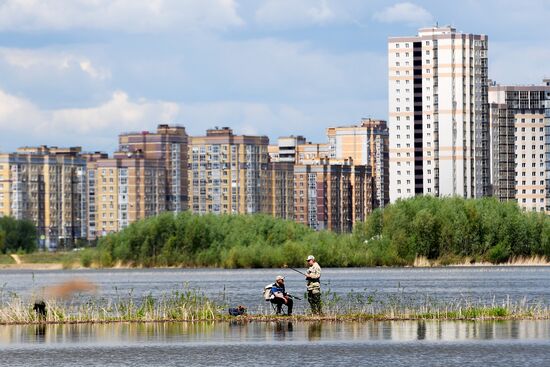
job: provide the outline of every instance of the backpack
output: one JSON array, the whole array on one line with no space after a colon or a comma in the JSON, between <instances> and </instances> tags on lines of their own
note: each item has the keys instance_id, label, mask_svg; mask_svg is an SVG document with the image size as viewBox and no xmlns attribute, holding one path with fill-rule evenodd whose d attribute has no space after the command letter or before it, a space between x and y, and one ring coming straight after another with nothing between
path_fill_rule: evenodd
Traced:
<instances>
[{"instance_id":1,"label":"backpack","mask_svg":"<svg viewBox=\"0 0 550 367\"><path fill-rule=\"evenodd\" d=\"M269 301L274 298L274 296L271 291L273 286L273 283L272 283L265 286L263 292L263 296L265 301Z\"/></svg>"}]
</instances>

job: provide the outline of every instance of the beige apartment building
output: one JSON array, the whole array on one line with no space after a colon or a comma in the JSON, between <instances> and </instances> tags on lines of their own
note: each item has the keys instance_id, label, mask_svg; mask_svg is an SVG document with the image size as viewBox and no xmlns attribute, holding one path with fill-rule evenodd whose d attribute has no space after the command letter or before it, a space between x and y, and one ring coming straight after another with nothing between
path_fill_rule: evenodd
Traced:
<instances>
[{"instance_id":1,"label":"beige apartment building","mask_svg":"<svg viewBox=\"0 0 550 367\"><path fill-rule=\"evenodd\" d=\"M269 160L268 149L269 139L264 136L256 136L234 135L231 129L224 127L207 130L206 135L202 136L191 137L189 148L190 165L189 172L189 191L191 199L191 210L195 213L203 214L208 213L220 214L224 213L243 214L259 213L267 207L268 193L265 189L268 181L268 166Z\"/></svg>"},{"instance_id":2,"label":"beige apartment building","mask_svg":"<svg viewBox=\"0 0 550 367\"><path fill-rule=\"evenodd\" d=\"M370 167L374 181L374 203L375 207L383 207L389 203L389 132L386 121L367 118L362 120L359 125L332 127L327 128L327 134L331 159L342 159L351 158L356 165L365 165Z\"/></svg>"},{"instance_id":3,"label":"beige apartment building","mask_svg":"<svg viewBox=\"0 0 550 367\"><path fill-rule=\"evenodd\" d=\"M131 158L120 152L110 158L97 160L94 164L95 168L95 211L94 215L95 223L95 236L102 236L112 232L116 232L126 227L133 222L153 216L167 211L166 188L166 171L162 161L155 159L146 159L142 153L135 153ZM90 233L90 237L94 238L94 233Z\"/></svg>"},{"instance_id":4,"label":"beige apartment building","mask_svg":"<svg viewBox=\"0 0 550 367\"><path fill-rule=\"evenodd\" d=\"M143 155L143 159L154 160L159 160L166 170L166 210L178 213L188 208L188 175L187 171L188 167L188 136L184 127L180 126L172 126L164 124L159 124L155 133L146 131L130 133L124 133L119 136L119 152L132 154L141 152Z\"/></svg>"},{"instance_id":5,"label":"beige apartment building","mask_svg":"<svg viewBox=\"0 0 550 367\"><path fill-rule=\"evenodd\" d=\"M280 162L295 163L297 160L297 149L298 145L302 145L306 144L306 139L302 136L289 136L287 137L279 137L276 145L268 145L268 151L271 162Z\"/></svg>"},{"instance_id":6,"label":"beige apartment building","mask_svg":"<svg viewBox=\"0 0 550 367\"><path fill-rule=\"evenodd\" d=\"M489 162L489 122L487 98L487 62L488 36L461 33L450 27L421 28L415 37L390 37L388 42L389 98L390 161L390 201L417 195L479 197L487 195L490 187Z\"/></svg>"},{"instance_id":7,"label":"beige apartment building","mask_svg":"<svg viewBox=\"0 0 550 367\"><path fill-rule=\"evenodd\" d=\"M80 155L81 147L63 148L41 146L19 148L16 153L0 154L0 216L9 216L19 219L29 219L36 225L40 241L40 247L53 250L59 246L72 246L78 238L86 238L86 162Z\"/></svg>"},{"instance_id":8,"label":"beige apartment building","mask_svg":"<svg viewBox=\"0 0 550 367\"><path fill-rule=\"evenodd\" d=\"M267 193L262 212L281 219L294 220L294 163L288 162L270 162L268 166L267 179L264 189Z\"/></svg>"},{"instance_id":9,"label":"beige apartment building","mask_svg":"<svg viewBox=\"0 0 550 367\"><path fill-rule=\"evenodd\" d=\"M544 80L543 85L508 86L491 83L489 87L491 150L492 163L491 168L492 194L501 201L516 200L524 210L535 211L548 211L549 182L547 165L548 161L549 144L546 130L546 126L550 126L550 80Z\"/></svg>"},{"instance_id":10,"label":"beige apartment building","mask_svg":"<svg viewBox=\"0 0 550 367\"><path fill-rule=\"evenodd\" d=\"M318 162L305 162L295 165L294 174L294 185L295 221L317 230L325 229L337 232L351 232L354 222L364 220L367 214L372 211L371 178L366 166L353 165L351 159L340 162L331 163L329 159L324 159Z\"/></svg>"},{"instance_id":11,"label":"beige apartment building","mask_svg":"<svg viewBox=\"0 0 550 367\"><path fill-rule=\"evenodd\" d=\"M123 133L119 135L119 148L112 158L103 153L85 154L88 170L88 190L87 195L89 204L88 215L88 238L91 239L121 230L133 222L168 211L178 213L188 208L188 137L184 127L160 124L155 132L144 131Z\"/></svg>"},{"instance_id":12,"label":"beige apartment building","mask_svg":"<svg viewBox=\"0 0 550 367\"><path fill-rule=\"evenodd\" d=\"M329 143L315 143L305 142L307 143L297 145L296 150L296 163L300 164L306 161L310 162L313 161L320 161L330 157L331 152Z\"/></svg>"}]
</instances>

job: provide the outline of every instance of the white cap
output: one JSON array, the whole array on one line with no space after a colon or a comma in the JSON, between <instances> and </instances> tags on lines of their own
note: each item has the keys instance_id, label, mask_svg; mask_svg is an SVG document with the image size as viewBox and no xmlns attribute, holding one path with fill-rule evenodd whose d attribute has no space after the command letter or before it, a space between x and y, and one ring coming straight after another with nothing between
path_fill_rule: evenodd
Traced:
<instances>
[{"instance_id":1,"label":"white cap","mask_svg":"<svg viewBox=\"0 0 550 367\"><path fill-rule=\"evenodd\" d=\"M313 255L310 255L307 257L307 261L314 260L315 260L315 259Z\"/></svg>"},{"instance_id":2,"label":"white cap","mask_svg":"<svg viewBox=\"0 0 550 367\"><path fill-rule=\"evenodd\" d=\"M283 280L284 280L284 277L280 275L279 275L276 277L276 281Z\"/></svg>"}]
</instances>

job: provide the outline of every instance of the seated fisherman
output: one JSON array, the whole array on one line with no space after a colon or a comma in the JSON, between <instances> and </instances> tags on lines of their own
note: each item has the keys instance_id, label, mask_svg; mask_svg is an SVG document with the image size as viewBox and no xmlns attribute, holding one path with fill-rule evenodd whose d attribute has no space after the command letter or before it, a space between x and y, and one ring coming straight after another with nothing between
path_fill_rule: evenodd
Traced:
<instances>
[{"instance_id":1,"label":"seated fisherman","mask_svg":"<svg viewBox=\"0 0 550 367\"><path fill-rule=\"evenodd\" d=\"M293 299L286 293L285 288L284 281L284 277L280 275L276 277L276 280L272 287L271 292L273 296L270 301L271 303L276 305L276 314L282 314L282 306L284 303L287 307L287 315L290 316L292 315L293 303Z\"/></svg>"}]
</instances>

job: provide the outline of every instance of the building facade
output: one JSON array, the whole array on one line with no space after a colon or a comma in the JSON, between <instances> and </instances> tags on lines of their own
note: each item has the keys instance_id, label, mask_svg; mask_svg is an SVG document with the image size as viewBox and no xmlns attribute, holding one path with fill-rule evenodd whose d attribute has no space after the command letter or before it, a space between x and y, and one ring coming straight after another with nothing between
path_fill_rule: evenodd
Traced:
<instances>
[{"instance_id":1,"label":"building facade","mask_svg":"<svg viewBox=\"0 0 550 367\"><path fill-rule=\"evenodd\" d=\"M329 230L337 232L351 232L354 223L365 219L367 214L372 210L372 203L370 179L366 166L354 165L348 160L341 162L331 162L327 158L319 162L303 162L294 166L294 186L295 218L296 222L306 225L316 230Z\"/></svg>"},{"instance_id":2,"label":"building facade","mask_svg":"<svg viewBox=\"0 0 550 367\"><path fill-rule=\"evenodd\" d=\"M290 136L286 137L279 137L278 140L277 145L269 145L268 150L271 162L295 163L297 159L297 149L298 145L306 144L306 139L302 136Z\"/></svg>"},{"instance_id":3,"label":"building facade","mask_svg":"<svg viewBox=\"0 0 550 367\"><path fill-rule=\"evenodd\" d=\"M191 137L189 149L189 190L191 198L191 210L195 213L203 214L208 213L220 214L224 213L241 214L259 213L265 210L268 193L265 189L268 179L268 164L269 160L268 149L269 139L264 136L240 136L234 135L231 129L225 127L207 130L206 136Z\"/></svg>"},{"instance_id":4,"label":"building facade","mask_svg":"<svg viewBox=\"0 0 550 367\"><path fill-rule=\"evenodd\" d=\"M490 116L491 126L491 182L493 195L502 201L516 200L523 209L531 211L548 211L548 174L547 155L550 150L547 129L550 124L550 81L546 79L542 85L516 86L505 86L491 83L489 89Z\"/></svg>"},{"instance_id":5,"label":"building facade","mask_svg":"<svg viewBox=\"0 0 550 367\"><path fill-rule=\"evenodd\" d=\"M0 154L0 216L10 216L16 219L29 219L35 224L40 240L40 247L47 249L55 249L60 246L73 246L78 239L86 238L87 229L86 172L86 162L80 155L81 147L63 148L42 146L19 148L16 153Z\"/></svg>"},{"instance_id":6,"label":"building facade","mask_svg":"<svg viewBox=\"0 0 550 367\"><path fill-rule=\"evenodd\" d=\"M391 37L388 42L390 157L390 201L424 194L442 196L480 197L487 195L490 186L489 173L489 135L487 62L488 36L460 33L450 27L421 28L415 37Z\"/></svg>"},{"instance_id":7,"label":"building facade","mask_svg":"<svg viewBox=\"0 0 550 367\"><path fill-rule=\"evenodd\" d=\"M130 154L143 154L143 159L152 160L157 160L164 166L166 171L165 178L166 210L178 213L187 209L189 200L188 193L188 136L184 127L159 124L155 133L146 131L131 133L124 133L119 136L119 152Z\"/></svg>"},{"instance_id":8,"label":"building facade","mask_svg":"<svg viewBox=\"0 0 550 367\"><path fill-rule=\"evenodd\" d=\"M361 123L357 125L337 127L328 127L327 134L331 159L342 159L351 158L356 165L365 165L370 167L374 181L374 207L383 207L389 203L389 133L386 121L382 120L366 119L362 119Z\"/></svg>"},{"instance_id":9,"label":"building facade","mask_svg":"<svg viewBox=\"0 0 550 367\"><path fill-rule=\"evenodd\" d=\"M87 162L88 239L93 239L126 228L130 223L168 211L178 213L188 208L188 137L184 127L160 124L155 132L144 131L123 133L119 135L119 148L110 159L105 153L97 152L83 155Z\"/></svg>"},{"instance_id":10,"label":"building facade","mask_svg":"<svg viewBox=\"0 0 550 367\"><path fill-rule=\"evenodd\" d=\"M267 177L267 181L264 189L267 193L264 208L262 208L262 212L278 218L289 220L294 220L294 163L288 162L270 162L268 166Z\"/></svg>"}]
</instances>

